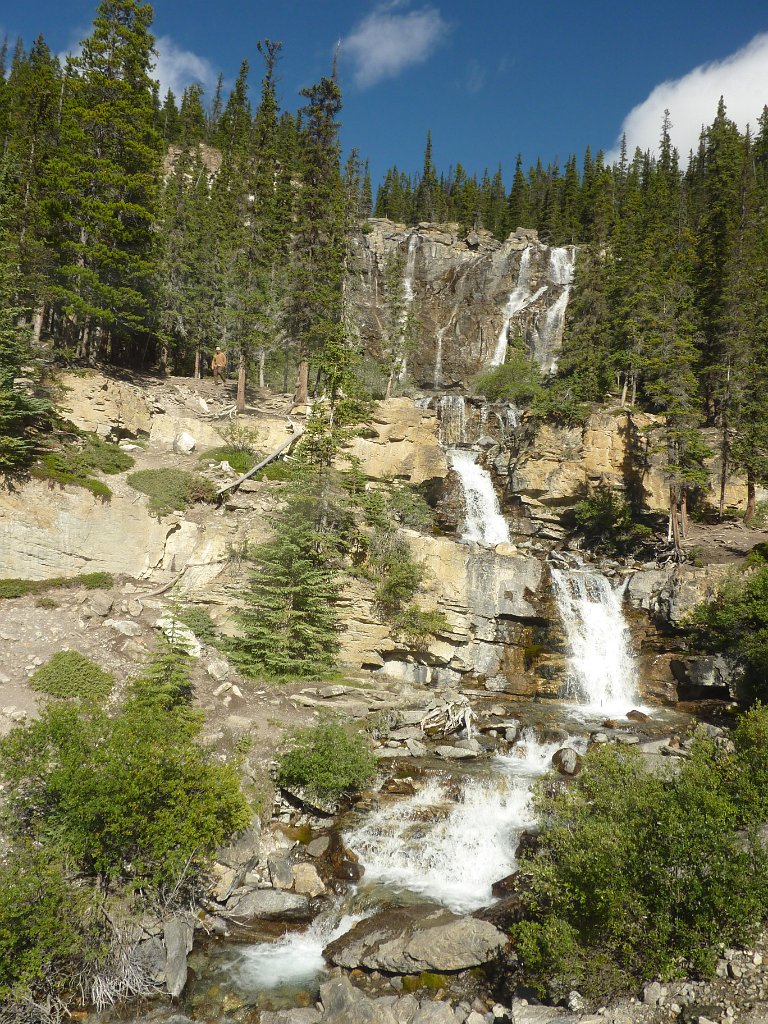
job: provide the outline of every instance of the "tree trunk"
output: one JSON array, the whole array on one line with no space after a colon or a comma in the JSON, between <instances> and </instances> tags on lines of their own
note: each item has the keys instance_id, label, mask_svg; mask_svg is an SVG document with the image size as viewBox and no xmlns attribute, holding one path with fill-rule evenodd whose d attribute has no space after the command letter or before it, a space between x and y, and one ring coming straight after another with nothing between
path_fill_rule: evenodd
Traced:
<instances>
[{"instance_id":1,"label":"tree trunk","mask_svg":"<svg viewBox=\"0 0 768 1024\"><path fill-rule=\"evenodd\" d=\"M44 318L45 309L44 305L40 305L35 310L32 320L32 325L33 335L32 340L35 347L39 345L41 337Z\"/></svg>"},{"instance_id":2,"label":"tree trunk","mask_svg":"<svg viewBox=\"0 0 768 1024\"><path fill-rule=\"evenodd\" d=\"M194 379L202 379L202 355L200 346L198 345L195 350Z\"/></svg>"},{"instance_id":3,"label":"tree trunk","mask_svg":"<svg viewBox=\"0 0 768 1024\"><path fill-rule=\"evenodd\" d=\"M724 417L722 428L721 459L720 487L719 510L719 518L722 520L724 516L725 498L730 461L729 457L730 451L729 437L727 423Z\"/></svg>"},{"instance_id":4,"label":"tree trunk","mask_svg":"<svg viewBox=\"0 0 768 1024\"><path fill-rule=\"evenodd\" d=\"M168 376L168 346L166 342L161 345L160 354L159 367L160 371L163 376Z\"/></svg>"},{"instance_id":5,"label":"tree trunk","mask_svg":"<svg viewBox=\"0 0 768 1024\"><path fill-rule=\"evenodd\" d=\"M623 385L621 399L621 406L622 408L626 407L628 388L628 380L625 374Z\"/></svg>"},{"instance_id":6,"label":"tree trunk","mask_svg":"<svg viewBox=\"0 0 768 1024\"><path fill-rule=\"evenodd\" d=\"M756 509L756 485L753 471L748 469L747 474L747 504L744 518L744 522L747 526L753 521Z\"/></svg>"},{"instance_id":7,"label":"tree trunk","mask_svg":"<svg viewBox=\"0 0 768 1024\"><path fill-rule=\"evenodd\" d=\"M675 555L679 558L681 554L680 535L678 517L679 504L674 486L670 484L670 513L672 540L674 544Z\"/></svg>"},{"instance_id":8,"label":"tree trunk","mask_svg":"<svg viewBox=\"0 0 768 1024\"><path fill-rule=\"evenodd\" d=\"M246 368L246 356L245 349L241 347L239 352L238 371L237 393L236 406L238 413L243 413L245 409Z\"/></svg>"},{"instance_id":9,"label":"tree trunk","mask_svg":"<svg viewBox=\"0 0 768 1024\"><path fill-rule=\"evenodd\" d=\"M631 404L633 408L636 406L637 386L637 375L633 373L632 380L632 393Z\"/></svg>"},{"instance_id":10,"label":"tree trunk","mask_svg":"<svg viewBox=\"0 0 768 1024\"><path fill-rule=\"evenodd\" d=\"M392 393L395 373L394 367L390 372L387 383L385 398L388 399L392 397Z\"/></svg>"},{"instance_id":11,"label":"tree trunk","mask_svg":"<svg viewBox=\"0 0 768 1024\"><path fill-rule=\"evenodd\" d=\"M688 524L687 501L687 492L683 491L680 504L680 510L682 534L683 539L687 539L688 533Z\"/></svg>"},{"instance_id":12,"label":"tree trunk","mask_svg":"<svg viewBox=\"0 0 768 1024\"><path fill-rule=\"evenodd\" d=\"M306 356L302 356L299 362L297 382L294 397L295 404L300 405L306 405L308 398L308 360Z\"/></svg>"},{"instance_id":13,"label":"tree trunk","mask_svg":"<svg viewBox=\"0 0 768 1024\"><path fill-rule=\"evenodd\" d=\"M258 364L259 384L260 389L265 387L265 371L266 351L264 347L259 348Z\"/></svg>"}]
</instances>

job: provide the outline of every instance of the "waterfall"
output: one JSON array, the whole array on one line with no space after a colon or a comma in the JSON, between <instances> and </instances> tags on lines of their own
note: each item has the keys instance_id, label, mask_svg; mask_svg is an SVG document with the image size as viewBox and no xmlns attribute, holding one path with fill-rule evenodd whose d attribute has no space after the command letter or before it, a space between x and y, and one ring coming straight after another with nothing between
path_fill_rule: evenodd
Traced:
<instances>
[{"instance_id":1,"label":"waterfall","mask_svg":"<svg viewBox=\"0 0 768 1024\"><path fill-rule=\"evenodd\" d=\"M614 588L606 577L591 568L580 566L574 569L551 568L555 597L569 646L569 669L568 690L589 708L602 714L623 716L638 703L636 669L629 628L623 614L623 595L626 584Z\"/></svg>"},{"instance_id":2,"label":"waterfall","mask_svg":"<svg viewBox=\"0 0 768 1024\"><path fill-rule=\"evenodd\" d=\"M508 344L508 339L510 324L514 316L533 301L534 297L531 293L530 288L532 246L528 246L524 249L521 259L516 286L509 296L504 312L504 319L502 328L498 337L495 351L491 361L491 366L500 366L505 362ZM542 293L541 288L536 296Z\"/></svg>"},{"instance_id":3,"label":"waterfall","mask_svg":"<svg viewBox=\"0 0 768 1024\"><path fill-rule=\"evenodd\" d=\"M437 403L439 426L439 441L443 446L447 446L466 443L466 422L465 399L460 395L441 395Z\"/></svg>"},{"instance_id":4,"label":"waterfall","mask_svg":"<svg viewBox=\"0 0 768 1024\"><path fill-rule=\"evenodd\" d=\"M572 246L551 249L548 269L548 277L553 286L562 287L562 291L546 312L543 323L535 328L533 340L533 356L543 371L553 373L557 368L557 356L561 348L565 321L565 314L569 299L574 274L576 248Z\"/></svg>"},{"instance_id":5,"label":"waterfall","mask_svg":"<svg viewBox=\"0 0 768 1024\"><path fill-rule=\"evenodd\" d=\"M414 285L416 253L421 237L415 232L409 236L403 282L403 296L404 302L400 325L403 348L398 380L403 380L407 371L407 354L405 350L404 335L408 318L414 297Z\"/></svg>"},{"instance_id":6,"label":"waterfall","mask_svg":"<svg viewBox=\"0 0 768 1024\"><path fill-rule=\"evenodd\" d=\"M450 466L459 476L464 494L465 504L465 518L461 535L463 540L472 541L489 546L510 541L508 526L501 512L490 474L476 462L476 453L460 450L453 450L448 453Z\"/></svg>"},{"instance_id":7,"label":"waterfall","mask_svg":"<svg viewBox=\"0 0 768 1024\"><path fill-rule=\"evenodd\" d=\"M360 858L365 868L364 884L379 883L410 891L441 903L458 913L468 912L492 902L491 885L513 870L517 834L532 823L530 807L530 784L511 775L485 781L467 780L457 803L451 793L452 787L435 779L430 780L413 797L383 806L362 825L345 836L345 842Z\"/></svg>"}]
</instances>

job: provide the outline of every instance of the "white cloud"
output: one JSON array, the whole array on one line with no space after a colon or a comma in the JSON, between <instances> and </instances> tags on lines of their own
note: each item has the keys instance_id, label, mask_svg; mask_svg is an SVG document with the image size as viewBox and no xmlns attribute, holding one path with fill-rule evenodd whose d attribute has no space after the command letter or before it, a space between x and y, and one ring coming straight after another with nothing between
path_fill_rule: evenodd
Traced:
<instances>
[{"instance_id":1,"label":"white cloud","mask_svg":"<svg viewBox=\"0 0 768 1024\"><path fill-rule=\"evenodd\" d=\"M217 72L209 61L191 51L182 49L168 36L159 36L156 41L157 58L153 75L160 83L161 96L170 88L179 99L185 87L193 83L199 83L208 94L213 91L217 78Z\"/></svg>"},{"instance_id":2,"label":"white cloud","mask_svg":"<svg viewBox=\"0 0 768 1024\"><path fill-rule=\"evenodd\" d=\"M403 6L402 0L378 6L358 24L342 41L341 53L344 58L351 58L355 84L361 88L368 88L385 79L395 77L407 67L426 61L448 34L449 26L436 7L426 6L417 10L400 12Z\"/></svg>"},{"instance_id":3,"label":"white cloud","mask_svg":"<svg viewBox=\"0 0 768 1024\"><path fill-rule=\"evenodd\" d=\"M658 144L664 111L669 109L672 124L671 135L673 143L685 160L689 151L697 148L702 125L709 125L713 121L720 96L724 97L728 116L743 129L748 122L754 127L768 96L768 32L754 37L746 46L721 60L698 66L679 79L664 82L655 87L646 100L634 108L624 119L622 131L626 136L630 157L636 148L655 150ZM610 162L618 157L618 143L606 156Z\"/></svg>"}]
</instances>

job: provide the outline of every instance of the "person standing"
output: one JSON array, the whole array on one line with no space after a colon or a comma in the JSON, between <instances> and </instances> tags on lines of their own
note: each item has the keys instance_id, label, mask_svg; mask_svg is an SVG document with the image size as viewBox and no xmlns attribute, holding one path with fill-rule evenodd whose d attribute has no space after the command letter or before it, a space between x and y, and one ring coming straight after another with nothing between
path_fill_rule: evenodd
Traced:
<instances>
[{"instance_id":1,"label":"person standing","mask_svg":"<svg viewBox=\"0 0 768 1024\"><path fill-rule=\"evenodd\" d=\"M220 347L217 346L211 362L211 369L213 373L216 384L226 380L226 372L227 360L226 353L222 351Z\"/></svg>"}]
</instances>

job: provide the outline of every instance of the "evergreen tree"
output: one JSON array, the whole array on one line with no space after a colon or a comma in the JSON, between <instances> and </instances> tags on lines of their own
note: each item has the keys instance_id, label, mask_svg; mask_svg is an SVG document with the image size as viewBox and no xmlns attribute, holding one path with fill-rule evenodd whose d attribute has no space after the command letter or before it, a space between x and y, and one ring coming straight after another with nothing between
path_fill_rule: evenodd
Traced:
<instances>
[{"instance_id":1,"label":"evergreen tree","mask_svg":"<svg viewBox=\"0 0 768 1024\"><path fill-rule=\"evenodd\" d=\"M332 554L333 538L329 537L324 490L327 482L321 475L295 485L288 495L286 508L275 523L276 539L259 546L254 553L255 569L252 574L249 589L242 594L244 605L238 616L243 635L233 643L233 655L241 670L251 676L265 675L278 678L305 677L325 674L333 667L339 646L336 606L340 588Z\"/></svg>"},{"instance_id":2,"label":"evergreen tree","mask_svg":"<svg viewBox=\"0 0 768 1024\"><path fill-rule=\"evenodd\" d=\"M80 56L70 59L66 74L58 156L49 162L50 194L56 194L51 216L62 224L62 261L57 273L64 312L81 357L91 358L99 354L141 362L138 340L152 333L155 304L156 250L154 225L157 218L161 141L156 130L150 73L154 55L150 6L137 0L101 0L92 33L83 43Z\"/></svg>"}]
</instances>

